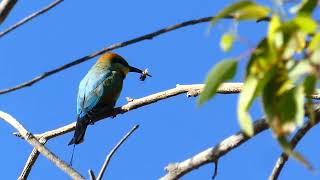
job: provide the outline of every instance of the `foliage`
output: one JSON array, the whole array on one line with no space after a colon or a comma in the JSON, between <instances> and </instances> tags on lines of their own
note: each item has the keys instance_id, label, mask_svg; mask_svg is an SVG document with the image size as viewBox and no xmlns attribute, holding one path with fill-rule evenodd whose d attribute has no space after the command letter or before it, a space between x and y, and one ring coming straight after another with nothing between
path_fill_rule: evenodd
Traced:
<instances>
[{"instance_id":1,"label":"foliage","mask_svg":"<svg viewBox=\"0 0 320 180\"><path fill-rule=\"evenodd\" d=\"M216 91L221 83L227 80L232 79L236 72L237 65L237 61L233 60L235 59L231 59L229 60L225 60L221 62L212 68L212 69L209 73L205 82L206 82L206 85L203 92L200 97L198 103L198 105L202 105L207 99L211 98L215 95Z\"/></svg>"},{"instance_id":2,"label":"foliage","mask_svg":"<svg viewBox=\"0 0 320 180\"><path fill-rule=\"evenodd\" d=\"M311 101L310 97L315 90L317 82L320 64L320 37L319 26L312 16L317 6L317 1L313 0L304 0L291 8L292 18L288 18L282 11L280 12L276 9L285 9L281 7L276 7L272 12L270 7L251 1L239 1L222 10L217 16L211 20L213 26L221 19L227 17L233 17L236 23L240 23L244 20L254 20L259 21L260 19L269 20L267 33L254 49L251 54L247 65L243 88L238 100L238 117L241 129L249 136L254 135L252 121L249 111L253 101L258 98L260 99L267 121L274 135L283 149L287 154L291 155L309 167L311 167L303 157L296 152L293 152L287 139L289 135L303 124L305 111L304 104L312 120L314 115L311 112ZM223 66L220 64L230 64L230 62L222 61L212 69L216 73L209 73L204 90L199 99L199 103L203 104L211 98L221 83L232 78L231 74L230 65ZM225 52L231 50L235 37L226 33L222 35L220 45Z\"/></svg>"}]
</instances>

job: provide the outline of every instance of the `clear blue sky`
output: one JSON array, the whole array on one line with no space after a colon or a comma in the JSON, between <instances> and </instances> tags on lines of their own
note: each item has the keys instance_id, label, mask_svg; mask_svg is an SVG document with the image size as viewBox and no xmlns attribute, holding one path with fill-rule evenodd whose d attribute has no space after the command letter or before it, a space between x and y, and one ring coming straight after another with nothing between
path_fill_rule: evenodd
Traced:
<instances>
[{"instance_id":1,"label":"clear blue sky","mask_svg":"<svg viewBox=\"0 0 320 180\"><path fill-rule=\"evenodd\" d=\"M0 87L2 89L30 79L39 74L115 43L133 38L186 20L213 15L232 1L203 0L199 1L168 0L156 1L141 0L137 1L66 1L56 8L0 39L0 72L1 76ZM219 95L200 109L196 107L196 99L181 95L130 112L112 119L107 119L89 127L84 143L76 147L74 167L86 177L88 168L98 172L107 154L123 135L136 124L140 124L140 128L122 147L113 158L105 175L106 179L119 180L157 179L165 174L164 167L170 163L184 160L218 143L225 138L239 130L236 114L237 95ZM148 68L153 77L141 82L136 74L129 75L125 81L125 85L117 105L126 103L125 96L137 98L175 87L176 84L185 84L202 83L206 74L213 64L224 58L237 56L249 48L247 44L237 43L233 52L226 54L221 52L218 44L220 35L229 28L230 21L226 20L219 24L207 35L208 23L195 25L166 34L149 41L140 42L114 51L125 57L131 65L142 68ZM96 58L50 77L30 87L8 94L0 95L0 109L13 115L29 130L34 133L40 133L63 126L74 121L76 116L76 95L79 82L96 60ZM266 131L220 159L218 176L218 180L239 179L267 179L278 156L281 152L270 131ZM32 148L24 141L13 136L14 129L0 121L1 167L2 171L1 175L2 179L17 179ZM320 135L319 127L315 127L300 143L298 149L319 170L320 163L318 139ZM15 22L52 2L44 0L42 1L19 1L5 23L1 25L1 31ZM41 155L30 175L30 179L69 179L66 175ZM319 179L319 174L310 172L294 160L290 160L282 172L280 179ZM265 34L266 23L247 22L239 25L239 33L254 44ZM69 161L72 148L66 145L73 134L70 133L48 141L47 146L65 161ZM210 179L213 172L213 165L209 164L183 177L184 180L203 179ZM243 68L246 62L244 60L234 81L241 81L243 77ZM256 106L251 112L256 120L260 117L260 107Z\"/></svg>"}]
</instances>

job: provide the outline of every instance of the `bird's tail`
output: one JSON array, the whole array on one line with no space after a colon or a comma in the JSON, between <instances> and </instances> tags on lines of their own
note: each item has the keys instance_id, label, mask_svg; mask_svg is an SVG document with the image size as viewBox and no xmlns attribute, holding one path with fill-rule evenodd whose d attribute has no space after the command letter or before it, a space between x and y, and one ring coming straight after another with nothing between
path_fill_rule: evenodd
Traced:
<instances>
[{"instance_id":1,"label":"bird's tail","mask_svg":"<svg viewBox=\"0 0 320 180\"><path fill-rule=\"evenodd\" d=\"M73 159L75 150L75 145L77 144L74 144L73 147L71 156L69 164L72 168Z\"/></svg>"},{"instance_id":2,"label":"bird's tail","mask_svg":"<svg viewBox=\"0 0 320 180\"><path fill-rule=\"evenodd\" d=\"M75 129L74 135L70 142L69 141L68 145L76 144L79 144L83 142L86 130L88 125L90 124L88 116L84 116L83 118L78 118L77 121Z\"/></svg>"}]
</instances>

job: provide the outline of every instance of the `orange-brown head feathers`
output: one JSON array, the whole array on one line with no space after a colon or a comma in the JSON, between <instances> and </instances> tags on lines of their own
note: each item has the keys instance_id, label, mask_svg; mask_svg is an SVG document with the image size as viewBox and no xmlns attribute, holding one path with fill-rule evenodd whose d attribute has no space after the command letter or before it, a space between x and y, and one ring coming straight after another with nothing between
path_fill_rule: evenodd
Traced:
<instances>
[{"instance_id":1,"label":"orange-brown head feathers","mask_svg":"<svg viewBox=\"0 0 320 180\"><path fill-rule=\"evenodd\" d=\"M96 65L104 68L108 68L116 71L120 71L125 75L129 72L133 72L142 73L142 70L139 69L131 66L128 63L124 58L117 54L115 53L109 52L107 53L102 55L98 60L96 64Z\"/></svg>"},{"instance_id":2,"label":"orange-brown head feathers","mask_svg":"<svg viewBox=\"0 0 320 180\"><path fill-rule=\"evenodd\" d=\"M111 62L115 60L116 59L123 59L121 60L125 61L124 58L117 54L112 52L109 52L104 54L99 58L97 63L101 63L107 61Z\"/></svg>"}]
</instances>

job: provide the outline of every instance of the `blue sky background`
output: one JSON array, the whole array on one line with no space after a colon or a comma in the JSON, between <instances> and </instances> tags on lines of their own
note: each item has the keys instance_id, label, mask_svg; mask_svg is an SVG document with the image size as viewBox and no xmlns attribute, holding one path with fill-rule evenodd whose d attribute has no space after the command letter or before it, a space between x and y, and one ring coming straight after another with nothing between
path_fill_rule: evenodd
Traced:
<instances>
[{"instance_id":1,"label":"blue sky background","mask_svg":"<svg viewBox=\"0 0 320 180\"><path fill-rule=\"evenodd\" d=\"M203 0L199 1L168 0L156 1L141 0L133 1L71 1L67 0L49 12L0 39L0 89L6 88L30 79L39 74L115 43L123 41L187 20L213 15L232 1ZM214 145L239 130L236 113L238 95L219 95L201 108L196 108L196 99L180 95L130 112L112 119L107 119L89 127L83 144L77 146L74 161L74 168L87 177L87 170L90 168L98 172L107 154L126 132L136 124L140 124L140 128L122 147L113 158L105 175L105 179L125 180L134 179L157 179L165 174L164 167L170 163L184 160ZM236 56L250 48L248 44L236 43L235 49L228 54L222 53L219 47L219 36L230 27L230 20L225 20L212 29L211 33L207 33L208 23L192 26L162 35L150 41L144 41L116 50L120 54L132 65L143 69L148 68L153 77L141 82L136 74L130 74L125 81L123 90L117 104L118 106L126 103L125 97L138 98L175 87L176 84L187 84L202 83L208 70L221 59ZM0 109L13 115L29 130L34 133L40 133L60 127L74 121L76 116L76 99L78 84L96 60L96 58L50 77L28 88L0 96ZM270 131L266 131L221 158L219 162L219 170L217 179L223 180L232 179L267 179L278 157L281 152ZM16 131L0 120L0 156L1 178L6 179L17 179L32 149L30 145L11 134ZM289 160L281 174L280 179L319 179L320 158L318 154L320 148L317 144L319 136L319 127L315 127L299 144L298 149L318 170L313 174L294 160ZM10 15L0 28L2 30L24 17L45 6L52 1L45 0L41 1L19 1ZM29 179L69 179L66 175L45 158L41 156L32 170ZM254 44L265 34L266 23L245 22L239 25L239 34ZM68 162L73 148L67 145L73 133L69 133L49 141L46 145L61 158ZM210 179L213 172L213 165L209 164L184 176L183 180ZM242 61L235 81L241 81L243 77L243 67L247 61ZM258 119L261 115L258 103L252 110L253 118ZM262 2L270 5L270 0Z\"/></svg>"}]
</instances>

